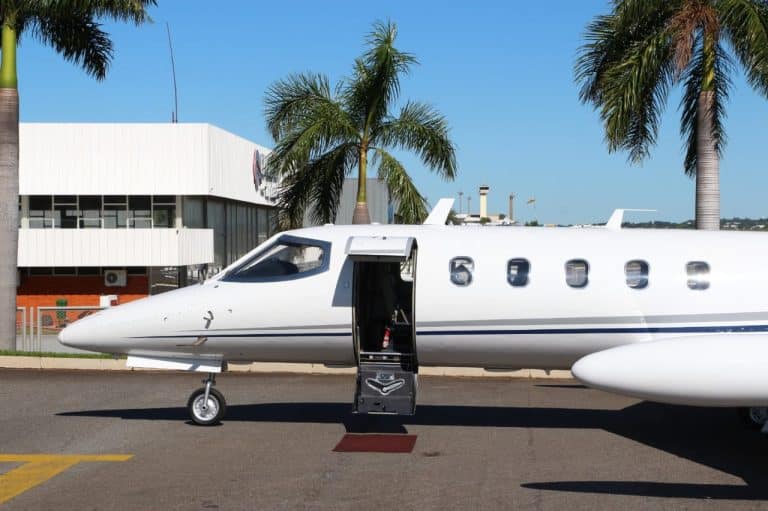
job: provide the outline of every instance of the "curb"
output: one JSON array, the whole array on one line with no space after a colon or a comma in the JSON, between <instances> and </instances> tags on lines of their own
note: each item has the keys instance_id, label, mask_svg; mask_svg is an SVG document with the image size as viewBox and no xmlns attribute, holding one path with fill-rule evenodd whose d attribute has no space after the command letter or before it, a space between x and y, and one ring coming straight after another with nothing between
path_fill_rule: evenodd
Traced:
<instances>
[{"instance_id":1,"label":"curb","mask_svg":"<svg viewBox=\"0 0 768 511\"><path fill-rule=\"evenodd\" d=\"M125 359L92 359L45 357L0 356L0 368L19 369L61 370L145 371L145 369L127 368ZM573 379L571 372L567 370L555 370L549 371L534 369L526 369L505 371L466 367L423 367L418 370L421 375L432 376L531 379ZM322 364L278 363L232 363L228 364L228 372L241 373L276 373L338 375L356 375L356 367L328 367Z\"/></svg>"}]
</instances>

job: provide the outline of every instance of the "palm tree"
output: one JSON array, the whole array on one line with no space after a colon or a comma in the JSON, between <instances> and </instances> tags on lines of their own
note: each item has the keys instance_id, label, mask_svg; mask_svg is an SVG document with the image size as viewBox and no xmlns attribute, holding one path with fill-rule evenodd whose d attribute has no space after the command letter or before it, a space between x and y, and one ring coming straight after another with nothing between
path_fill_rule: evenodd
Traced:
<instances>
[{"instance_id":1,"label":"palm tree","mask_svg":"<svg viewBox=\"0 0 768 511\"><path fill-rule=\"evenodd\" d=\"M723 121L735 62L740 63L751 86L761 95L768 96L768 3L764 0L614 0L612 13L598 16L588 25L585 44L580 48L575 68L576 80L581 83L580 100L595 105L604 124L609 151L628 150L631 163L637 163L646 158L657 137L659 120L671 88L680 82L683 88L681 103L681 133L685 140L686 152L684 167L686 174L696 179L696 226L700 229L720 229L719 160L726 142Z\"/></svg>"},{"instance_id":2,"label":"palm tree","mask_svg":"<svg viewBox=\"0 0 768 511\"><path fill-rule=\"evenodd\" d=\"M18 229L18 197L19 99L17 87L16 48L20 39L26 35L52 47L66 59L79 65L98 80L104 79L112 54L112 45L108 35L102 29L97 20L104 18L132 22L139 24L149 20L145 7L156 4L156 0L0 0L0 17L2 24L0 39L2 51L0 63L0 349L15 349L16 330L15 332Z\"/></svg>"},{"instance_id":3,"label":"palm tree","mask_svg":"<svg viewBox=\"0 0 768 511\"><path fill-rule=\"evenodd\" d=\"M351 78L342 81L332 90L327 77L317 74L296 74L275 83L269 89L265 101L268 128L277 144L267 163L268 172L282 176L283 182L279 198L282 226L301 226L305 209L311 204L313 220L323 223L334 222L345 177L357 168L358 188L353 223L370 223L365 186L369 163L376 167L378 176L386 182L392 196L399 204L397 213L405 223L416 223L426 217L426 201L417 189L403 165L390 152L391 148L415 151L426 166L445 179L453 180L456 172L455 148L449 137L448 123L443 116L427 104L408 101L401 109L397 118L391 115L390 110L399 97L401 75L406 74L416 61L414 57L395 48L396 26L392 23L377 22L367 39L367 50L356 60Z\"/></svg>"}]
</instances>

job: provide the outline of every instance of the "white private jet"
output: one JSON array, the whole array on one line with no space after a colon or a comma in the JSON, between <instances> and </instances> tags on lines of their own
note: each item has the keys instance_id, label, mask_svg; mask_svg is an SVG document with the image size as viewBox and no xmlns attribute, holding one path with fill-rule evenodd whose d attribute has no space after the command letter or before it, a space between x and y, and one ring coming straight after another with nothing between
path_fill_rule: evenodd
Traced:
<instances>
[{"instance_id":1,"label":"white private jet","mask_svg":"<svg viewBox=\"0 0 768 511\"><path fill-rule=\"evenodd\" d=\"M219 422L227 409L223 395L214 388L215 374L225 370L227 361L295 362L358 366L354 412L414 414L419 366L464 366L494 369L570 369L581 382L596 388L658 402L740 408L755 426L768 429L768 370L768 272L763 254L768 253L768 237L764 233L621 229L621 211L602 228L466 228L443 225L452 201L443 199L423 225L324 226L281 232L206 282L108 309L69 325L58 337L63 344L82 349L126 355L130 367L189 370L209 373L204 387L193 392L187 406L194 422L205 425Z\"/></svg>"}]
</instances>

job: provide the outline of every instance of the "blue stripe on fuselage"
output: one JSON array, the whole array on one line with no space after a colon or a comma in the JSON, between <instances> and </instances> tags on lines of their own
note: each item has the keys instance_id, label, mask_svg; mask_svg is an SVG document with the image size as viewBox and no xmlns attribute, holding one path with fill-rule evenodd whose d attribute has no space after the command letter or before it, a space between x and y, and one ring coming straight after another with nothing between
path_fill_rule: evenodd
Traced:
<instances>
[{"instance_id":1,"label":"blue stripe on fuselage","mask_svg":"<svg viewBox=\"0 0 768 511\"><path fill-rule=\"evenodd\" d=\"M768 325L722 325L718 326L647 327L567 328L539 329L514 329L464 330L417 330L417 336L468 336L491 335L564 335L587 334L632 334L655 333L733 333L768 332ZM304 332L282 333L277 332L261 333L201 333L197 335L176 335L142 336L132 338L195 338L199 337L222 338L237 338L248 337L253 338L276 337L327 337L352 336L350 331L343 332Z\"/></svg>"}]
</instances>

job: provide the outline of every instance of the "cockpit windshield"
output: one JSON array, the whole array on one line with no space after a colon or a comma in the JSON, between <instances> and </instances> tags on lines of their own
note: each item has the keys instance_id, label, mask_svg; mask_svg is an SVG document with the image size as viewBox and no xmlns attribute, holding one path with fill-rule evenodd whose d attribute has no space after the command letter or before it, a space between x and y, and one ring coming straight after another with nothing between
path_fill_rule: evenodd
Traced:
<instances>
[{"instance_id":1,"label":"cockpit windshield","mask_svg":"<svg viewBox=\"0 0 768 511\"><path fill-rule=\"evenodd\" d=\"M322 241L302 239L290 236L283 236L274 243L256 254L226 275L223 280L227 281L248 282L260 282L286 280L290 280L316 274L327 270L330 253L330 244Z\"/></svg>"}]
</instances>

